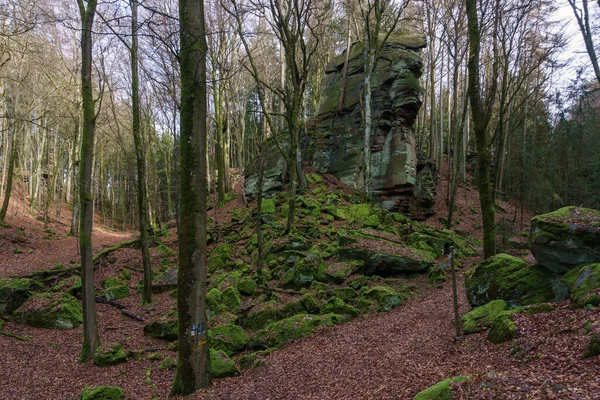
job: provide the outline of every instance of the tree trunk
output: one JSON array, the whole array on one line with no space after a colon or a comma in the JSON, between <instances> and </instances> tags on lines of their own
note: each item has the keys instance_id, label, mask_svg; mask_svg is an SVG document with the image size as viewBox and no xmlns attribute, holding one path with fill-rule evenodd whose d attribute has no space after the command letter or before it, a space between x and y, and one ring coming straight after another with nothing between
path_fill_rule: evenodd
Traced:
<instances>
[{"instance_id":1,"label":"tree trunk","mask_svg":"<svg viewBox=\"0 0 600 400\"><path fill-rule=\"evenodd\" d=\"M477 179L481 206L484 238L484 260L496 254L495 223L495 215L490 176L490 169L491 155L489 144L487 128L489 123L491 113L485 109L481 98L480 70L479 58L480 54L480 36L477 9L477 0L466 0L468 24L469 46L469 58L468 62L469 80L469 85L468 89L474 125L475 139L477 151L477 158L478 174Z\"/></svg>"},{"instance_id":2,"label":"tree trunk","mask_svg":"<svg viewBox=\"0 0 600 400\"><path fill-rule=\"evenodd\" d=\"M96 0L89 0L85 6L83 0L77 0L80 11L82 27L81 38L81 48L82 64L81 68L83 120L83 127L81 143L79 179L80 225L79 239L81 262L82 299L84 327L84 338L80 361L86 361L92 358L96 350L100 345L100 339L98 333L95 308L94 277L92 241L93 207L92 184L92 171L95 124L96 118L92 84L92 30L97 2Z\"/></svg>"},{"instance_id":3,"label":"tree trunk","mask_svg":"<svg viewBox=\"0 0 600 400\"><path fill-rule=\"evenodd\" d=\"M10 154L8 164L7 179L5 189L3 202L2 207L0 210L0 225L4 225L7 211L9 206L10 198L12 190L12 186L14 170L16 155L16 147L15 143L16 139L15 132L14 121L11 123L13 124L11 129L12 133L10 140Z\"/></svg>"},{"instance_id":4,"label":"tree trunk","mask_svg":"<svg viewBox=\"0 0 600 400\"><path fill-rule=\"evenodd\" d=\"M365 125L364 130L363 155L363 168L364 190L364 195L368 200L372 196L371 149L372 109L371 76L375 65L375 50L372 46L377 46L377 38L373 39L375 44L369 43L371 39L365 30L364 45L365 48L364 53L365 64L364 83L364 121Z\"/></svg>"},{"instance_id":5,"label":"tree trunk","mask_svg":"<svg viewBox=\"0 0 600 400\"><path fill-rule=\"evenodd\" d=\"M180 146L180 205L179 244L179 270L177 303L179 326L178 365L171 395L187 395L198 389L211 385L209 366L208 328L206 313L206 279L207 169L206 159L207 145L206 113L207 109L206 90L206 59L207 49L205 33L203 1L180 0L179 5L181 50L179 58L181 73Z\"/></svg>"}]
</instances>

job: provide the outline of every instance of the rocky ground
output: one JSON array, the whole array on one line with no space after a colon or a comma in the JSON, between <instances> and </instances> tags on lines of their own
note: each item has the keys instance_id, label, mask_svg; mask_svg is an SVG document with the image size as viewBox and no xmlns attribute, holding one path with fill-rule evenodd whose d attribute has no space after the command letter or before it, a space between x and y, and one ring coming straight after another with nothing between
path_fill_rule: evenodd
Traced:
<instances>
[{"instance_id":1,"label":"rocky ground","mask_svg":"<svg viewBox=\"0 0 600 400\"><path fill-rule=\"evenodd\" d=\"M409 265L427 272L428 265L441 261L435 243L418 235L437 235L424 225L402 221L384 223L382 217L366 222L372 211L368 209L364 218L349 215L362 209L346 202L350 194L336 191L343 215L329 217L315 212L309 202L318 202L320 193L332 193L332 187L313 181L299 226L316 226L323 234L319 240L306 233L290 240L266 233L274 258L266 266L270 288L275 294L266 299L258 288L252 295L245 294L241 278L252 277L252 226L245 233L242 197L210 212L213 237L220 238L211 246L214 269L209 280L219 304L213 306L212 328L234 324L248 336L241 348L222 347L221 360L235 360L232 373L244 370L241 376L214 380L214 386L188 398L231 399L412 399L416 394L439 381L456 376L470 376L471 380L453 385L455 399L595 399L600 394L598 357L581 359L592 334L597 331L598 308L571 309L569 300L558 302L539 315L524 311L510 315L517 332L512 340L497 345L488 340L487 328L455 340L451 282L429 283L427 274L388 278L368 275L367 282L353 293L348 289L367 269L369 251L417 260ZM174 375L173 362L177 355L173 343L144 335L144 327L153 321L167 321L175 302L169 290L156 295L152 306L141 307L136 285L141 278L139 250L125 246L100 259L95 277L99 296L110 277L126 285L129 295L110 304L97 303L101 343L119 343L130 358L117 365L100 367L91 362L81 364L77 362L81 345L81 328L63 330L35 328L6 317L0 323L0 399L78 399L86 386L119 385L129 399L167 398ZM65 236L67 226L55 223L45 232L41 223L23 213L8 216L12 228L0 228L0 278L29 276L62 263L61 272L78 262L76 240ZM471 309L465 295L463 271L477 264L478 209L473 189L461 189L455 231L462 235L462 270L458 274L459 314L464 315ZM290 274L277 267L291 255L285 246L307 242L319 249L325 265L324 275L306 289L301 270ZM172 228L151 251L157 276L176 265L176 232ZM96 230L94 234L95 253L131 238L130 234ZM504 243L513 255L527 258L529 252L519 248L524 236L519 233L528 229L516 223ZM278 319L291 315L278 326L250 316L258 315L265 300L273 304ZM59 293L76 293L61 285L63 275L57 268L43 284ZM361 258L342 263L326 254L340 240L347 243L334 251ZM510 221L517 211L507 203L499 214L499 221ZM275 211L267 224L278 225L283 205L274 201ZM438 216L426 222L441 229L440 215L444 215L443 201L438 203ZM310 296L316 301L315 316L307 316ZM340 264L362 266L362 272L340 268ZM369 293L384 293L386 301L369 297ZM413 233L413 247L407 249L405 240ZM310 260L311 250L301 249L300 254ZM443 180L438 186L438 194L444 191ZM350 295L340 303L334 299Z\"/></svg>"}]
</instances>

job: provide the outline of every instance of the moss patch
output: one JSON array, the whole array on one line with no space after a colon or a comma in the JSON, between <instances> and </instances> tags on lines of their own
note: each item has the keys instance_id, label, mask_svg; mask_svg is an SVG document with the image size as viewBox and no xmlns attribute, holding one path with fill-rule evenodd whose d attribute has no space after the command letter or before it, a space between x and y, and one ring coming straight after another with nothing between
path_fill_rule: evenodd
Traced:
<instances>
[{"instance_id":1,"label":"moss patch","mask_svg":"<svg viewBox=\"0 0 600 400\"><path fill-rule=\"evenodd\" d=\"M454 376L456 377L445 379L430 387L425 390L418 393L414 398L414 400L452 400L453 396L452 383L459 383L472 378L469 376Z\"/></svg>"},{"instance_id":2,"label":"moss patch","mask_svg":"<svg viewBox=\"0 0 600 400\"><path fill-rule=\"evenodd\" d=\"M571 303L577 307L584 307L589 304L596 306L600 306L600 263L586 265L572 270L564 276L563 280L570 288Z\"/></svg>"},{"instance_id":3,"label":"moss patch","mask_svg":"<svg viewBox=\"0 0 600 400\"><path fill-rule=\"evenodd\" d=\"M121 387L117 386L100 386L96 387L88 387L84 388L81 396L81 400L119 400L125 398L125 393Z\"/></svg>"},{"instance_id":4,"label":"moss patch","mask_svg":"<svg viewBox=\"0 0 600 400\"><path fill-rule=\"evenodd\" d=\"M103 367L115 365L126 362L127 360L127 355L120 344L114 344L108 347L102 346L99 347L94 354L93 358L94 364L100 367Z\"/></svg>"},{"instance_id":5,"label":"moss patch","mask_svg":"<svg viewBox=\"0 0 600 400\"><path fill-rule=\"evenodd\" d=\"M248 336L242 327L232 324L219 325L209 330L208 333L210 347L223 352L229 356L238 353L244 349L248 341Z\"/></svg>"},{"instance_id":6,"label":"moss patch","mask_svg":"<svg viewBox=\"0 0 600 400\"><path fill-rule=\"evenodd\" d=\"M504 300L497 299L477 308L473 309L462 318L463 322L463 330L464 334L470 334L479 332L491 326L492 322L504 311L508 310L508 306Z\"/></svg>"},{"instance_id":7,"label":"moss patch","mask_svg":"<svg viewBox=\"0 0 600 400\"><path fill-rule=\"evenodd\" d=\"M216 349L210 349L210 373L213 378L221 378L241 375L240 371L235 364L224 352L215 350Z\"/></svg>"},{"instance_id":8,"label":"moss patch","mask_svg":"<svg viewBox=\"0 0 600 400\"><path fill-rule=\"evenodd\" d=\"M51 329L70 329L75 328L83 323L83 315L81 306L78 300L74 297L66 293L45 293L43 294L36 294L20 307L13 312L15 320L33 327Z\"/></svg>"},{"instance_id":9,"label":"moss patch","mask_svg":"<svg viewBox=\"0 0 600 400\"><path fill-rule=\"evenodd\" d=\"M509 315L502 314L495 319L492 324L488 333L487 339L493 343L499 344L513 340L516 336L518 332L514 323Z\"/></svg>"}]
</instances>

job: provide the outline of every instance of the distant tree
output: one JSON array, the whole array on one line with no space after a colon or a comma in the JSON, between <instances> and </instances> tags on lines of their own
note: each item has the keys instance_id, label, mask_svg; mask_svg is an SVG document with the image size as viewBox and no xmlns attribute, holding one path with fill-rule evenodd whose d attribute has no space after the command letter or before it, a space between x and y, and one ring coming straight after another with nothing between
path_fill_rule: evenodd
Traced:
<instances>
[{"instance_id":1,"label":"distant tree","mask_svg":"<svg viewBox=\"0 0 600 400\"><path fill-rule=\"evenodd\" d=\"M189 394L198 389L211 385L209 366L208 328L206 313L206 283L207 167L206 160L207 138L206 121L207 117L206 62L207 48L204 17L204 5L202 0L179 0L180 28L181 109L180 114L181 141L180 146L180 177L181 181L179 239L179 266L177 303L179 327L179 342L178 346L179 360L171 395Z\"/></svg>"},{"instance_id":2,"label":"distant tree","mask_svg":"<svg viewBox=\"0 0 600 400\"><path fill-rule=\"evenodd\" d=\"M600 67L597 56L593 38L593 31L590 22L590 12L588 4L588 0L581 0L581 7L578 0L568 0L578 24L581 33L586 47L586 50L590 59L598 83L600 84ZM600 9L600 0L598 0L598 5ZM592 17L592 21L594 21L594 17Z\"/></svg>"}]
</instances>

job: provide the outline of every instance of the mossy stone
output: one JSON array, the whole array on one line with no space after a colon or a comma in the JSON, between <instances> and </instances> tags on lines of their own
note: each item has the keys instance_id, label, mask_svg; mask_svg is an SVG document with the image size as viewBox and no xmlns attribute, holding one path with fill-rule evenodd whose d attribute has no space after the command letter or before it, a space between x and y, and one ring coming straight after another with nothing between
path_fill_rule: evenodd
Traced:
<instances>
[{"instance_id":1,"label":"mossy stone","mask_svg":"<svg viewBox=\"0 0 600 400\"><path fill-rule=\"evenodd\" d=\"M513 340L516 336L518 332L514 323L510 315L500 314L492 323L490 329L486 338L493 343L499 344Z\"/></svg>"},{"instance_id":2,"label":"mossy stone","mask_svg":"<svg viewBox=\"0 0 600 400\"><path fill-rule=\"evenodd\" d=\"M359 314L359 310L352 306L348 305L341 299L338 297L334 296L329 298L325 304L321 308L321 314L329 314L331 313L340 315L346 320L350 320L356 318Z\"/></svg>"},{"instance_id":3,"label":"mossy stone","mask_svg":"<svg viewBox=\"0 0 600 400\"><path fill-rule=\"evenodd\" d=\"M447 278L445 270L443 268L439 268L436 266L432 266L434 267L429 268L428 275L429 279L429 283L434 284L442 283L443 282L447 281L448 278Z\"/></svg>"},{"instance_id":4,"label":"mossy stone","mask_svg":"<svg viewBox=\"0 0 600 400\"><path fill-rule=\"evenodd\" d=\"M77 327L83 323L83 314L81 305L77 299L69 294L65 293L45 293L34 295L25 303L13 312L15 320L33 327L51 329L72 329Z\"/></svg>"},{"instance_id":5,"label":"mossy stone","mask_svg":"<svg viewBox=\"0 0 600 400\"><path fill-rule=\"evenodd\" d=\"M162 370L169 369L167 370L175 369L177 366L177 361L173 358L169 356L162 360L159 366L160 369Z\"/></svg>"},{"instance_id":6,"label":"mossy stone","mask_svg":"<svg viewBox=\"0 0 600 400\"><path fill-rule=\"evenodd\" d=\"M230 267L234 266L232 255L232 249L230 244L224 243L216 245L210 254L209 260L207 266L208 272L212 273L219 269L223 269L225 270L230 269Z\"/></svg>"},{"instance_id":7,"label":"mossy stone","mask_svg":"<svg viewBox=\"0 0 600 400\"><path fill-rule=\"evenodd\" d=\"M276 322L269 325L263 330L259 331L252 336L250 340L251 346L255 348L278 348L291 341L302 338L307 337L312 334L315 328L319 326L332 326L341 321L342 317L334 315L320 316L305 314L300 314Z\"/></svg>"},{"instance_id":8,"label":"mossy stone","mask_svg":"<svg viewBox=\"0 0 600 400\"><path fill-rule=\"evenodd\" d=\"M399 293L393 289L389 287L385 286L375 286L366 290L362 294L361 299L371 302L373 301L376 302L376 311L388 311L393 309L397 307L402 304L402 299Z\"/></svg>"},{"instance_id":9,"label":"mossy stone","mask_svg":"<svg viewBox=\"0 0 600 400\"><path fill-rule=\"evenodd\" d=\"M224 290L221 295L222 303L229 311L236 312L240 310L242 302L241 296L239 292L235 287L231 286Z\"/></svg>"},{"instance_id":10,"label":"mossy stone","mask_svg":"<svg viewBox=\"0 0 600 400\"><path fill-rule=\"evenodd\" d=\"M470 334L482 331L486 328L490 327L493 321L504 311L508 310L508 305L504 300L498 299L490 302L482 306L475 308L462 317L463 324L463 334Z\"/></svg>"},{"instance_id":11,"label":"mossy stone","mask_svg":"<svg viewBox=\"0 0 600 400\"><path fill-rule=\"evenodd\" d=\"M357 276L353 278L352 278L346 282L347 285L357 291L366 286L367 286L370 280L369 277L360 275L362 276Z\"/></svg>"},{"instance_id":12,"label":"mossy stone","mask_svg":"<svg viewBox=\"0 0 600 400\"><path fill-rule=\"evenodd\" d=\"M121 284L119 285L110 287L101 292L101 296L109 300L117 300L129 297L130 293L128 286L125 284Z\"/></svg>"},{"instance_id":13,"label":"mossy stone","mask_svg":"<svg viewBox=\"0 0 600 400\"><path fill-rule=\"evenodd\" d=\"M100 386L96 387L85 387L79 400L119 400L125 398L125 393L123 389L118 386Z\"/></svg>"},{"instance_id":14,"label":"mossy stone","mask_svg":"<svg viewBox=\"0 0 600 400\"><path fill-rule=\"evenodd\" d=\"M120 278L114 277L109 277L101 281L101 286L106 289L109 288L121 285L123 284L123 282Z\"/></svg>"},{"instance_id":15,"label":"mossy stone","mask_svg":"<svg viewBox=\"0 0 600 400\"><path fill-rule=\"evenodd\" d=\"M123 363L127 361L127 355L120 344L114 344L108 347L104 346L100 346L95 352L93 358L94 364L100 367L103 367L117 365Z\"/></svg>"},{"instance_id":16,"label":"mossy stone","mask_svg":"<svg viewBox=\"0 0 600 400\"><path fill-rule=\"evenodd\" d=\"M275 214L276 207L275 206L275 201L272 199L263 199L262 201L261 208L261 212L267 214Z\"/></svg>"},{"instance_id":17,"label":"mossy stone","mask_svg":"<svg viewBox=\"0 0 600 400\"><path fill-rule=\"evenodd\" d=\"M549 313L555 310L557 308L556 307L549 303L539 303L541 304L536 304L526 307L524 311L529 314L536 314Z\"/></svg>"},{"instance_id":18,"label":"mossy stone","mask_svg":"<svg viewBox=\"0 0 600 400\"><path fill-rule=\"evenodd\" d=\"M244 349L248 341L248 336L241 326L233 324L222 324L209 329L208 334L210 347L223 352L229 356L238 353Z\"/></svg>"},{"instance_id":19,"label":"mossy stone","mask_svg":"<svg viewBox=\"0 0 600 400\"><path fill-rule=\"evenodd\" d=\"M309 293L305 293L301 298L300 301L306 310L309 314L315 314L319 312L320 308L316 299L315 296Z\"/></svg>"},{"instance_id":20,"label":"mossy stone","mask_svg":"<svg viewBox=\"0 0 600 400\"><path fill-rule=\"evenodd\" d=\"M596 334L592 334L589 341L587 346L582 355L582 358L586 359L587 358L591 358L600 355L600 339Z\"/></svg>"},{"instance_id":21,"label":"mossy stone","mask_svg":"<svg viewBox=\"0 0 600 400\"><path fill-rule=\"evenodd\" d=\"M207 292L206 297L207 306L212 310L215 312L219 312L220 311L224 308L222 304L222 294L220 290L216 288L212 288Z\"/></svg>"},{"instance_id":22,"label":"mossy stone","mask_svg":"<svg viewBox=\"0 0 600 400\"><path fill-rule=\"evenodd\" d=\"M209 351L210 353L210 375L214 378L222 378L236 376L242 375L235 364L224 352L216 350L211 348Z\"/></svg>"},{"instance_id":23,"label":"mossy stone","mask_svg":"<svg viewBox=\"0 0 600 400\"><path fill-rule=\"evenodd\" d=\"M156 320L150 323L145 325L143 329L144 335L163 340L174 341L178 339L178 322L176 312L170 311L160 317Z\"/></svg>"},{"instance_id":24,"label":"mossy stone","mask_svg":"<svg viewBox=\"0 0 600 400\"><path fill-rule=\"evenodd\" d=\"M15 310L25 303L32 293L32 289L36 288L37 284L29 278L5 278L0 280L0 315L10 315Z\"/></svg>"},{"instance_id":25,"label":"mossy stone","mask_svg":"<svg viewBox=\"0 0 600 400\"><path fill-rule=\"evenodd\" d=\"M329 291L330 296L334 296L338 297L343 300L346 301L356 298L358 295L357 291L349 287L339 287L333 289Z\"/></svg>"},{"instance_id":26,"label":"mossy stone","mask_svg":"<svg viewBox=\"0 0 600 400\"><path fill-rule=\"evenodd\" d=\"M251 296L254 292L257 286L255 281L249 277L245 276L241 277L237 285L237 289L242 295Z\"/></svg>"},{"instance_id":27,"label":"mossy stone","mask_svg":"<svg viewBox=\"0 0 600 400\"><path fill-rule=\"evenodd\" d=\"M540 265L528 265L524 260L505 254L499 254L484 261L465 274L465 288L469 302L474 306L479 306L487 303L492 300L499 299L505 300L510 307L562 300L566 297L565 284L560 282L560 278Z\"/></svg>"},{"instance_id":28,"label":"mossy stone","mask_svg":"<svg viewBox=\"0 0 600 400\"><path fill-rule=\"evenodd\" d=\"M265 303L258 308L247 313L242 318L242 326L248 329L261 329L278 320L281 319L281 314L277 307L277 303L273 301Z\"/></svg>"},{"instance_id":29,"label":"mossy stone","mask_svg":"<svg viewBox=\"0 0 600 400\"><path fill-rule=\"evenodd\" d=\"M451 384L456 383L463 382L472 378L469 376L454 376L456 377L445 379L430 387L425 390L420 392L415 396L413 400L452 400L453 396L453 392Z\"/></svg>"},{"instance_id":30,"label":"mossy stone","mask_svg":"<svg viewBox=\"0 0 600 400\"><path fill-rule=\"evenodd\" d=\"M563 281L570 287L570 296L572 304L580 308L584 307L589 304L596 306L600 306L600 263L596 263L582 266L571 270L564 276Z\"/></svg>"},{"instance_id":31,"label":"mossy stone","mask_svg":"<svg viewBox=\"0 0 600 400\"><path fill-rule=\"evenodd\" d=\"M339 262L328 265L324 271L326 278L330 281L337 284L341 284L345 282L348 278L354 274L364 265L364 261L345 261L343 262Z\"/></svg>"},{"instance_id":32,"label":"mossy stone","mask_svg":"<svg viewBox=\"0 0 600 400\"><path fill-rule=\"evenodd\" d=\"M286 318L299 314L305 314L307 311L301 301L298 299L299 300L294 300L287 303L282 306L279 311L281 312L282 316L282 317Z\"/></svg>"}]
</instances>

